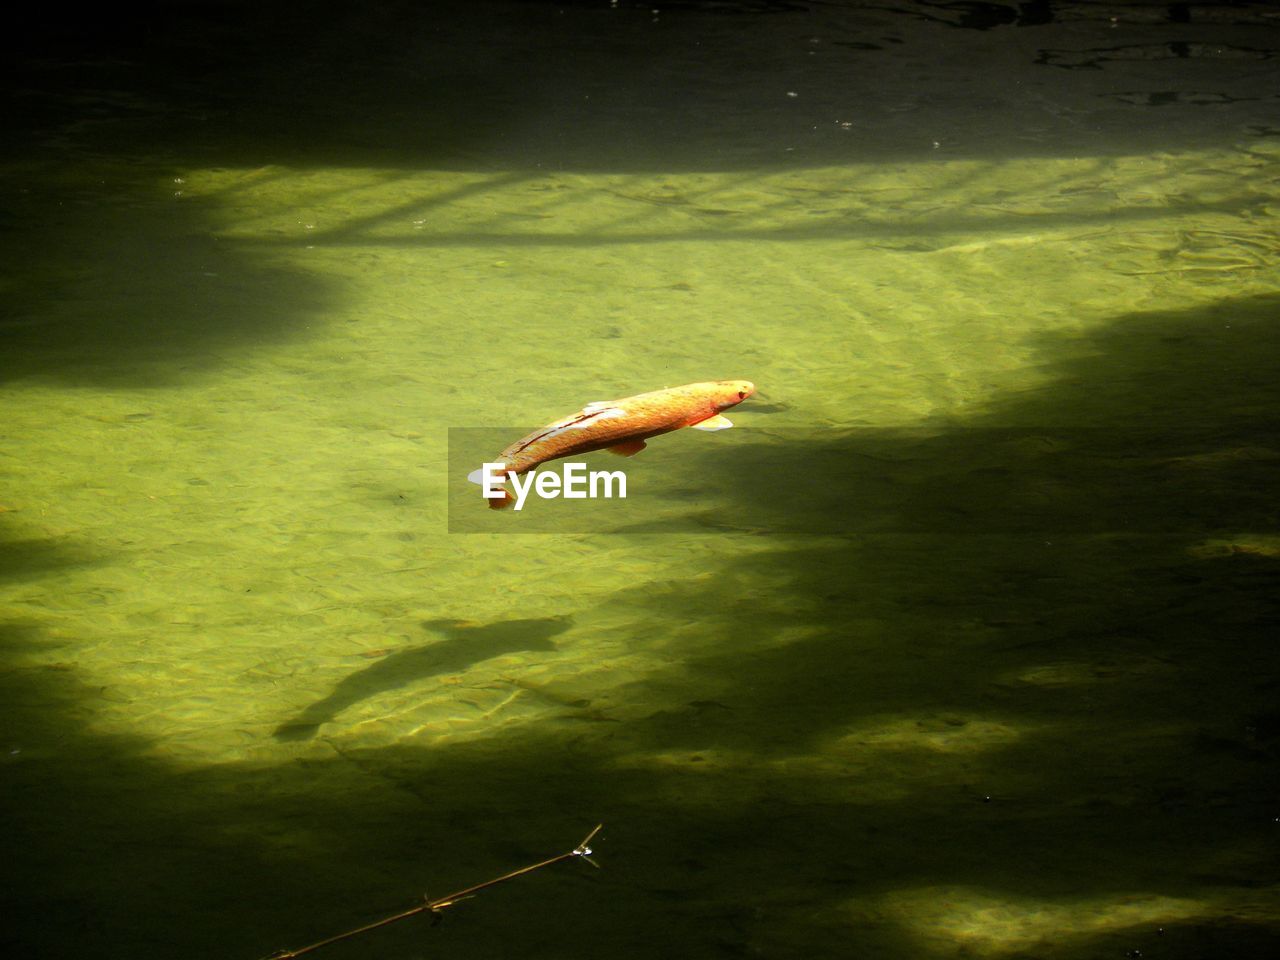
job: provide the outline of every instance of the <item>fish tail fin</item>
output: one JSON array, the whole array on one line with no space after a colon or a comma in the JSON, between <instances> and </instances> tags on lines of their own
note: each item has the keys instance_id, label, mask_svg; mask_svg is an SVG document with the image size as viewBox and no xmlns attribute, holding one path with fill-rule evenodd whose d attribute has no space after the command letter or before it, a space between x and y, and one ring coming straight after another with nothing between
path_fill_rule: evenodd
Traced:
<instances>
[{"instance_id":1,"label":"fish tail fin","mask_svg":"<svg viewBox=\"0 0 1280 960\"><path fill-rule=\"evenodd\" d=\"M487 498L487 502L490 509L503 509L508 507L515 502L514 496L504 487L502 491L502 496L498 498Z\"/></svg>"}]
</instances>

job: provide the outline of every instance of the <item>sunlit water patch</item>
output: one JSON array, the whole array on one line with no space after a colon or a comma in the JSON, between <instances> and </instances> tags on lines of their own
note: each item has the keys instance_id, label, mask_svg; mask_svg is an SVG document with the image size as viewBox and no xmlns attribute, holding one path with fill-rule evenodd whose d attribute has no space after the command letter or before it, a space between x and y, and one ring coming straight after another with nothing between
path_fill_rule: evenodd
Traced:
<instances>
[{"instance_id":1,"label":"sunlit water patch","mask_svg":"<svg viewBox=\"0 0 1280 960\"><path fill-rule=\"evenodd\" d=\"M237 264L326 279L345 292L278 344L220 343L221 370L184 373L180 352L208 353L196 342L158 360L154 387L65 390L38 375L10 387L6 420L12 450L37 443L41 455L20 461L6 516L16 536L61 539L88 561L11 595L24 614L66 636L87 683L106 691L97 722L105 729L138 730L221 759L282 749L262 734L360 666L362 657L430 643L420 623L448 616L484 623L585 609L632 583L683 575L756 547L735 542L465 540L443 533L446 428L555 417L590 400L711 376L751 376L777 410L753 418L749 401L738 421L752 427L814 430L976 422L994 400L1055 386L1036 345L1047 334L1081 342L1111 317L1269 290L1278 253L1268 227L1275 156L1258 144L1222 153L1077 160L945 161L717 175L494 174L371 170L188 170L134 189L144 231L127 242L167 247L183 270L198 267L218 312L255 309ZM452 717L454 671L438 676L439 720L423 705L416 721L349 725L393 737L416 735L438 722L473 727L510 719L509 692L486 693ZM43 331L126 278L89 273L64 281L61 296L26 321ZM481 686L508 667L573 672L596 656L591 637L575 636L545 662L484 665ZM130 278L142 310L160 309L145 284L168 284L173 265L161 258ZM737 484L732 434L716 439L721 483ZM186 224L209 224L196 254ZM101 220L70 224L69 244ZM640 639L629 670L645 675ZM119 358L104 344L103 373Z\"/></svg>"}]
</instances>

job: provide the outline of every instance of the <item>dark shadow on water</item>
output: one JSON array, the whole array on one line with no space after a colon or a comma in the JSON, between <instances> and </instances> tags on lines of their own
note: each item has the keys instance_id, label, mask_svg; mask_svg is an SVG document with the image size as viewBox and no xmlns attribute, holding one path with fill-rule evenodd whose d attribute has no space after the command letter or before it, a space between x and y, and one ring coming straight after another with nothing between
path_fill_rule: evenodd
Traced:
<instances>
[{"instance_id":1,"label":"dark shadow on water","mask_svg":"<svg viewBox=\"0 0 1280 960\"><path fill-rule=\"evenodd\" d=\"M26 536L19 523L7 522L8 517L0 517L0 582L29 582L67 568L91 565L102 561L103 557L84 545L69 538L61 539L42 536ZM21 511L13 511L14 519L22 516Z\"/></svg>"},{"instance_id":2,"label":"dark shadow on water","mask_svg":"<svg viewBox=\"0 0 1280 960\"><path fill-rule=\"evenodd\" d=\"M1131 924L1029 944L1035 955L1093 956L1137 950L1187 957L1223 951L1252 956L1277 942L1277 915L1260 907L1278 883L1272 810L1280 748L1273 704L1280 691L1280 548L1274 492L1280 445L1280 298L1260 297L1186 311L1129 315L1088 337L1043 340L1045 386L1000 396L979 415L909 431L861 431L817 441L809 431L736 450L734 478L713 508L727 518L722 528L777 534L791 545L749 551L718 579L711 609L706 585L673 585L647 601L677 624L699 616L699 649L684 663L683 686L716 690L713 707L697 702L655 715L633 741L637 748L669 751L668 770L693 797L718 775L738 786L756 779L757 811L794 802L805 781L814 797L792 853L865 897L909 887L974 889L1035 908L1149 892L1192 899L1237 898L1237 920ZM863 791L880 789L901 802L868 803Z\"/></svg>"},{"instance_id":3,"label":"dark shadow on water","mask_svg":"<svg viewBox=\"0 0 1280 960\"><path fill-rule=\"evenodd\" d=\"M426 629L444 634L444 638L428 645L391 652L377 662L342 679L328 695L307 707L301 714L284 722L274 733L275 738L282 741L305 740L315 736L321 725L330 721L347 708L386 691L445 675L459 673L483 661L510 653L555 650L553 638L572 626L572 617L509 620L487 624L441 619L421 624Z\"/></svg>"},{"instance_id":4,"label":"dark shadow on water","mask_svg":"<svg viewBox=\"0 0 1280 960\"><path fill-rule=\"evenodd\" d=\"M1055 4L881 2L763 3L680 2L655 8L646 2L382 2L369 4L316 3L302 17L288 4L213 3L115 6L68 19L43 8L24 9L9 31L14 76L8 123L16 131L59 142L68 138L108 153L166 150L205 165L365 166L636 171L724 170L937 157L1087 156L1218 146L1252 119L1262 128L1276 86L1268 62L1278 47L1273 23L1252 3L1175 22L1156 4L1138 4L1134 16L1079 3L1055 17Z\"/></svg>"},{"instance_id":5,"label":"dark shadow on water","mask_svg":"<svg viewBox=\"0 0 1280 960\"><path fill-rule=\"evenodd\" d=\"M208 209L175 196L173 186L154 175L136 175L112 161L88 160L52 175L47 171L29 173L25 187L8 199L9 220L0 227L0 249L4 249L7 309L0 321L0 382L29 378L108 387L156 386L190 382L209 371L235 365L246 351L303 335L309 322L341 305L333 279L278 262L264 252L221 240L209 228Z\"/></svg>"},{"instance_id":6,"label":"dark shadow on water","mask_svg":"<svg viewBox=\"0 0 1280 960\"><path fill-rule=\"evenodd\" d=\"M1224 537L1271 530L1276 470L1280 468L1280 391L1272 367L1280 358L1280 298L1263 296L1190 310L1132 314L1089 336L1047 337L1038 346L1052 361L1039 366L1046 386L1005 391L976 415L887 429L774 426L746 403L734 414L738 427L723 445L691 445L661 463L663 485L651 495L675 498L696 492L696 508L686 515L620 529L630 533L695 532L956 538L1001 536L1029 563L1051 551L1054 540L1073 536L1156 536L1217 538L1199 548L1205 556L1232 552ZM857 384L850 384L849 410L857 412ZM1254 549L1244 542L1233 548L1240 554Z\"/></svg>"},{"instance_id":7,"label":"dark shadow on water","mask_svg":"<svg viewBox=\"0 0 1280 960\"><path fill-rule=\"evenodd\" d=\"M162 747L95 729L102 689L78 684L76 666L27 668L22 651L45 638L15 627L0 677L7 749L0 806L12 837L3 868L8 955L262 957L410 907L423 889L439 894L566 850L601 819L600 872L575 862L482 894L433 928L411 922L326 951L327 958L644 956L907 957L994 955L1068 958L1270 956L1277 946L1275 826L1280 568L1269 467L1277 447L1277 298L1257 298L1178 313L1130 315L1078 340L1043 340L1044 385L1003 396L964 422L936 422L928 435L861 432L816 445L759 444L751 477L800 476L815 453L861 467L849 482L840 536L776 535L695 581L639 582L599 610L573 611L600 651L661 642L666 664L609 693L559 691L568 708L492 739L407 742L374 749L308 740L290 763L187 768L166 762ZM832 502L783 497L740 482L717 508L803 528ZM352 675L347 699L442 670L426 647ZM555 621L475 628L492 649L527 649L559 632ZM455 668L478 659L461 629L447 640Z\"/></svg>"}]
</instances>

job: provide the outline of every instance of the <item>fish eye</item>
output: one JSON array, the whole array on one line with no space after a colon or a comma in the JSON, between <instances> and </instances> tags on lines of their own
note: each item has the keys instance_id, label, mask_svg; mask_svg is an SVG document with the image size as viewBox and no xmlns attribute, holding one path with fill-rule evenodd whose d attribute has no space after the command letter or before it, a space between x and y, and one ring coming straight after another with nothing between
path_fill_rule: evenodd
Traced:
<instances>
[{"instance_id":1,"label":"fish eye","mask_svg":"<svg viewBox=\"0 0 1280 960\"><path fill-rule=\"evenodd\" d=\"M740 400L747 398L747 392L744 390L738 390L738 396Z\"/></svg>"}]
</instances>

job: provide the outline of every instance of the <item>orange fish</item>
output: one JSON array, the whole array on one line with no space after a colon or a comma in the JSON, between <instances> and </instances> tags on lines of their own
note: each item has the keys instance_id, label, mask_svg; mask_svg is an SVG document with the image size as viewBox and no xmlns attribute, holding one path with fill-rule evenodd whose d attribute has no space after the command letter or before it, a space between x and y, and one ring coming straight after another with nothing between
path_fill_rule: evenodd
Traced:
<instances>
[{"instance_id":1,"label":"orange fish","mask_svg":"<svg viewBox=\"0 0 1280 960\"><path fill-rule=\"evenodd\" d=\"M647 439L685 427L706 430L721 430L733 425L721 412L752 396L755 384L744 380L721 380L697 383L645 393L622 399L589 403L578 412L554 422L509 445L497 457L503 478L525 473L548 461L603 449L624 456L631 456L645 448ZM515 500L503 485L501 497L489 499L490 508L501 509ZM483 471L474 471L468 479L483 484Z\"/></svg>"}]
</instances>

